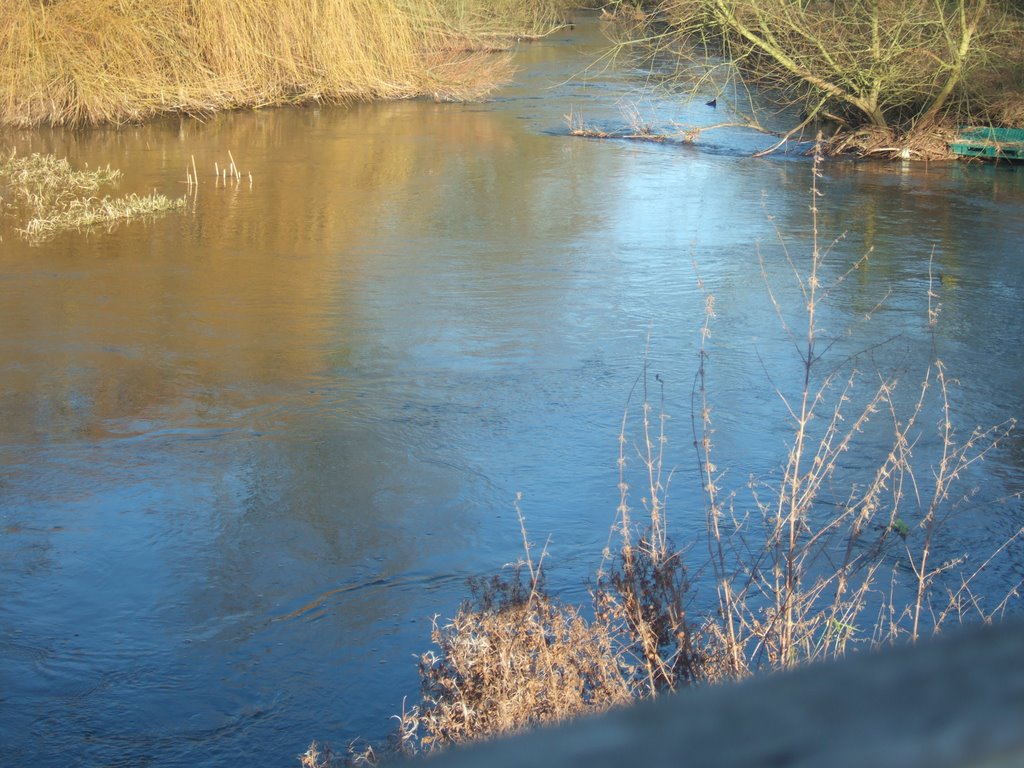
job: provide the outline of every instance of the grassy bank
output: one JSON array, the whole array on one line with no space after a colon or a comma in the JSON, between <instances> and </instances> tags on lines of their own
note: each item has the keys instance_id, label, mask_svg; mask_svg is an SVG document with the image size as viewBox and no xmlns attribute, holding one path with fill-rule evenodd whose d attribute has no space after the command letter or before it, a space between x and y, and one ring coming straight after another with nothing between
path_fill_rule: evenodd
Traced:
<instances>
[{"instance_id":1,"label":"grassy bank","mask_svg":"<svg viewBox=\"0 0 1024 768\"><path fill-rule=\"evenodd\" d=\"M481 97L506 79L510 73L508 60L482 51L495 46L495 34L541 34L556 23L565 6L557 0L423 0L109 0L8 0L0 11L0 123L18 126L45 124L78 125L139 121L164 113L208 114L218 110L315 101L338 102L423 96L455 100Z\"/></svg>"}]
</instances>

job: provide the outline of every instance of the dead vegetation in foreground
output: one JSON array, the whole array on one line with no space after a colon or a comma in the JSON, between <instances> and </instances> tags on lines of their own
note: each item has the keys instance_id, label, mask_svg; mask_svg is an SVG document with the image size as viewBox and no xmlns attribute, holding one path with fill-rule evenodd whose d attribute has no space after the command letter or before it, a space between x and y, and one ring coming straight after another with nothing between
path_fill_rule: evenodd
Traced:
<instances>
[{"instance_id":1,"label":"dead vegetation in foreground","mask_svg":"<svg viewBox=\"0 0 1024 768\"><path fill-rule=\"evenodd\" d=\"M661 377L650 380L646 368L633 388L640 405L626 408L619 436L619 507L588 606L566 605L544 589L544 551L536 560L521 516L524 558L505 575L472 585L472 596L449 622L433 624L433 648L420 657L422 698L395 718L400 722L387 747L352 744L344 758L314 746L300 759L306 768L342 763L371 765L388 756L409 756L605 710L691 685L724 682L842 657L848 653L916 641L962 621L996 622L1018 594L1019 583L988 600L976 592L976 578L1024 537L1021 527L979 565L962 556L938 556L961 548L949 536L950 517L977 493L970 480L971 468L1010 436L1016 421L960 432L951 404L952 379L935 355L910 399L909 413L898 404L896 375L860 376L853 359L828 360L832 339L822 333L829 294L866 264L867 255L834 278L825 278L830 247L821 247L816 204L818 157L811 191L813 234L808 255L798 262L786 247L783 252L805 304L795 315L779 304L762 262L767 288L785 334L794 342L796 387L773 388L793 426L778 473L730 491L715 454L713 413L706 384L715 311L713 295L705 294L705 323L700 330L699 363L692 395L693 440L702 483L706 535L686 550L676 546L669 533L668 491L675 470L667 463L668 423ZM890 447L865 464L860 439L869 428L883 431ZM938 297L929 285L926 324L932 330L939 322ZM913 451L928 439L939 443L937 457L926 465ZM632 508L630 477L639 477L643 511ZM689 575L693 567L711 592L698 595Z\"/></svg>"}]
</instances>

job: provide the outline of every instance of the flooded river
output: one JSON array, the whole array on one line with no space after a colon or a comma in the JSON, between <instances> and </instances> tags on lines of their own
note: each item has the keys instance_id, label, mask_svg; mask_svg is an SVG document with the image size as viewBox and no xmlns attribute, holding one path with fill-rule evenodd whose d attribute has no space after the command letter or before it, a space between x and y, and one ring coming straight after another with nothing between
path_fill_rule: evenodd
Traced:
<instances>
[{"instance_id":1,"label":"flooded river","mask_svg":"<svg viewBox=\"0 0 1024 768\"><path fill-rule=\"evenodd\" d=\"M787 392L801 381L800 361L772 306L761 267L788 317L799 317L800 301L778 232L795 260L809 253L811 163L798 153L755 160L749 153L771 141L733 131L707 132L695 146L571 138L563 116L573 111L596 125L622 126L631 107L668 121L706 125L722 119L701 102L687 107L636 95L641 76L622 69L573 78L607 45L594 21L519 50L517 80L485 104L402 103L260 111L110 130L6 132L0 146L67 156L74 166L110 164L126 173L117 191L182 194L193 157L202 181L186 213L30 246L5 225L0 252L0 759L6 765L291 765L311 739L380 738L418 685L415 654L428 648L431 617L455 611L469 576L492 573L519 556L516 493L535 542L549 541L552 586L570 599L583 599L618 505L617 435L631 389L645 363L664 383L674 478L669 508L676 539L686 543L705 528L689 419L706 288L717 300L708 367L718 461L744 504L747 476L768 473L786 457L788 425L774 387ZM855 359L869 381L880 371L898 372L908 405L934 348L958 381L952 402L963 431L1024 415L1024 171L1010 167L834 161L822 169L819 224L824 244L839 236L823 268L829 283L870 249L871 259L833 290L821 320L831 346L822 366ZM1018 434L969 474L953 548L987 553L1023 523L1024 441ZM996 596L1024 575L1019 546L995 570L987 587ZM869 433L851 460L868 465L888 447ZM230 151L244 175L241 183L214 182ZM933 336L927 322L929 272L942 313ZM935 441L931 432L916 449L924 477Z\"/></svg>"}]
</instances>

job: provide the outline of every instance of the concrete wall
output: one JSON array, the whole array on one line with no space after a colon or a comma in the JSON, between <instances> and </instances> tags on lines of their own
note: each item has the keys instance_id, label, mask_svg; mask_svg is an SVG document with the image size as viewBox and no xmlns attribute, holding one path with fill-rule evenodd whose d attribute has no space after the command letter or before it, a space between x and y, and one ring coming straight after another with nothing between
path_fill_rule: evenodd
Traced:
<instances>
[{"instance_id":1,"label":"concrete wall","mask_svg":"<svg viewBox=\"0 0 1024 768\"><path fill-rule=\"evenodd\" d=\"M427 760L436 768L535 766L657 768L675 766L738 768L1024 768L1024 624L1006 624L999 627L956 631L940 639L876 654L858 654L840 662L808 668L733 685L695 689L561 727L545 729L509 739L456 749Z\"/></svg>"}]
</instances>

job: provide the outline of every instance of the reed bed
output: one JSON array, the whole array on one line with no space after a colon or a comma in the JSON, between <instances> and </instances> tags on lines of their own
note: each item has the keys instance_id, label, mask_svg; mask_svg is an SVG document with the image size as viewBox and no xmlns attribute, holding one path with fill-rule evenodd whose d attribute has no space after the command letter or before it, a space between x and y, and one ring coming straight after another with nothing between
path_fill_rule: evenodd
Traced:
<instances>
[{"instance_id":1,"label":"reed bed","mask_svg":"<svg viewBox=\"0 0 1024 768\"><path fill-rule=\"evenodd\" d=\"M571 9L579 5L562 0L435 0L439 12L437 15L461 33L475 40L488 41L499 48L512 39L534 39L542 37L565 25Z\"/></svg>"},{"instance_id":2,"label":"reed bed","mask_svg":"<svg viewBox=\"0 0 1024 768\"><path fill-rule=\"evenodd\" d=\"M486 30L511 35L516 29L547 30L554 23L556 0L423 0L157 0L8 0L0 11L0 123L16 126L117 124L141 121L163 113L209 114L218 110L318 101L333 102L425 96L451 101L482 97L511 75L509 59L487 54L494 42L481 39Z\"/></svg>"},{"instance_id":3,"label":"reed bed","mask_svg":"<svg viewBox=\"0 0 1024 768\"><path fill-rule=\"evenodd\" d=\"M613 56L633 48L662 70L650 73L674 94L687 93L691 99L721 98L749 127L769 134L777 132L781 121L790 121L768 153L784 148L793 139L811 135L822 122L832 125L842 136L826 150L903 159L941 159L951 156L943 134L961 124L1019 126L1024 65L1024 20L1021 3L1008 0L849 0L843 3L776 0L674 0L635 3L614 1L605 17L623 21L614 31L618 42ZM672 61L671 74L663 67Z\"/></svg>"}]
</instances>

